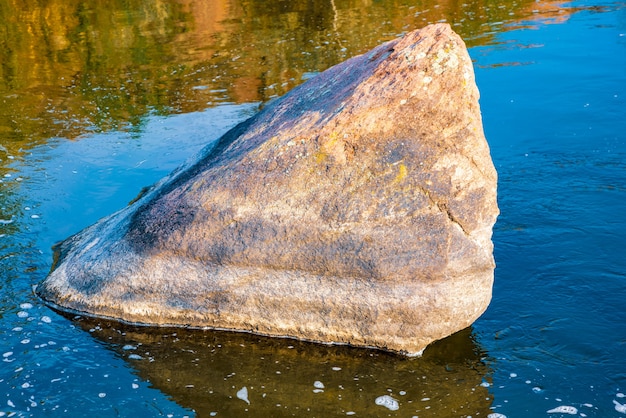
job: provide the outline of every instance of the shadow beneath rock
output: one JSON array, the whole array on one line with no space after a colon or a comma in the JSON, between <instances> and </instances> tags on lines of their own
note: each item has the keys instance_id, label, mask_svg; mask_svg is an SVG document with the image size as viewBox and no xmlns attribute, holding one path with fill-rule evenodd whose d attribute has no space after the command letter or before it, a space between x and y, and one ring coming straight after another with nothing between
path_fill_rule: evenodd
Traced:
<instances>
[{"instance_id":1,"label":"shadow beneath rock","mask_svg":"<svg viewBox=\"0 0 626 418\"><path fill-rule=\"evenodd\" d=\"M485 354L473 339L472 330L468 328L430 346L421 358L409 358L385 352L345 346L329 346L288 339L281 339L234 332L134 327L113 322L76 317L75 322L131 365L138 376L182 406L194 410L198 417L237 417L247 413L257 416L410 416L429 417L488 416L491 399L488 389L480 385L490 371L483 361Z\"/></svg>"}]
</instances>

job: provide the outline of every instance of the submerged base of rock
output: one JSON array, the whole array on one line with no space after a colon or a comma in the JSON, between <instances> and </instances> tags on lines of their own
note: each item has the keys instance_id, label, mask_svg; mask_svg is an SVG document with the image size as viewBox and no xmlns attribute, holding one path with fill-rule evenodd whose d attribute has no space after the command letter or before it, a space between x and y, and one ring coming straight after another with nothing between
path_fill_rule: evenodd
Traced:
<instances>
[{"instance_id":1,"label":"submerged base of rock","mask_svg":"<svg viewBox=\"0 0 626 418\"><path fill-rule=\"evenodd\" d=\"M412 355L420 354L428 344L469 326L484 311L490 302L494 265L490 232L497 216L496 176L483 133L472 64L462 41L445 23L410 33L327 70L268 105L263 111L235 128L137 199L134 203L59 244L54 269L36 291L44 299L61 309L138 324L226 329L329 343L376 347Z\"/></svg>"}]
</instances>

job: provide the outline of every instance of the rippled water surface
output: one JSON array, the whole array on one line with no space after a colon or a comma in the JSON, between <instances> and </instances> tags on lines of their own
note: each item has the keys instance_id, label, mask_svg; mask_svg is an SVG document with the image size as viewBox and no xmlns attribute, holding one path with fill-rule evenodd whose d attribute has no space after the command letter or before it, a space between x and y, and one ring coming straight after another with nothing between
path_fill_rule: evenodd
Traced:
<instances>
[{"instance_id":1,"label":"rippled water surface","mask_svg":"<svg viewBox=\"0 0 626 418\"><path fill-rule=\"evenodd\" d=\"M622 2L491 1L441 2L410 0L301 0L266 2L261 0L84 2L72 1L23 2L0 0L0 416L276 416L521 417L626 417L626 5ZM32 288L46 276L52 262L51 245L129 203L144 186L150 185L236 123L254 114L261 105L332 65L412 29L445 19L466 40L475 65L485 129L499 177L499 203L502 212L494 231L496 279L491 307L472 327L429 347L421 359L408 359L376 351L313 344L225 332L193 332L177 329L141 329L56 314L33 296Z\"/></svg>"}]
</instances>

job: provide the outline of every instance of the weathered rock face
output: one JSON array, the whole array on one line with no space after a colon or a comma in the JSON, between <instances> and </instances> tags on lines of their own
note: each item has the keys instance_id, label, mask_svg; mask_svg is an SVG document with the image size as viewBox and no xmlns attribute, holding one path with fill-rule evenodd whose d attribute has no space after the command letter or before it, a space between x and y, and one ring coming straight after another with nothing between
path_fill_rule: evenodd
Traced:
<instances>
[{"instance_id":1,"label":"weathered rock face","mask_svg":"<svg viewBox=\"0 0 626 418\"><path fill-rule=\"evenodd\" d=\"M377 347L417 355L431 342L470 325L485 310L490 300L494 265L490 233L498 212L496 200L496 175L483 133L472 64L462 40L444 23L418 30L327 70L272 103L249 120L238 125L200 155L151 188L133 204L59 244L56 267L36 291L41 297L61 308L135 323L222 328L325 342Z\"/></svg>"}]
</instances>

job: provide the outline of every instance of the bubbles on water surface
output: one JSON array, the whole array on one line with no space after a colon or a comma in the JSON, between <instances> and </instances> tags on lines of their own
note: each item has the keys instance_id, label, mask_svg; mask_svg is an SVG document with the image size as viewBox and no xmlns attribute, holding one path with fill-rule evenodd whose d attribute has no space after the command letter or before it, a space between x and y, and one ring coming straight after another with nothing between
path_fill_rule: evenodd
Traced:
<instances>
[{"instance_id":1,"label":"bubbles on water surface","mask_svg":"<svg viewBox=\"0 0 626 418\"><path fill-rule=\"evenodd\" d=\"M567 405L564 405L548 410L547 413L555 413L568 414L575 415L578 413L578 409L575 407Z\"/></svg>"},{"instance_id":2,"label":"bubbles on water surface","mask_svg":"<svg viewBox=\"0 0 626 418\"><path fill-rule=\"evenodd\" d=\"M237 398L242 400L244 401L248 404L250 404L250 402L248 398L248 391L247 387L243 386L236 394Z\"/></svg>"},{"instance_id":3,"label":"bubbles on water surface","mask_svg":"<svg viewBox=\"0 0 626 418\"><path fill-rule=\"evenodd\" d=\"M390 410L395 411L399 409L399 404L397 400L392 397L388 395L384 395L377 397L374 404L388 408Z\"/></svg>"}]
</instances>

